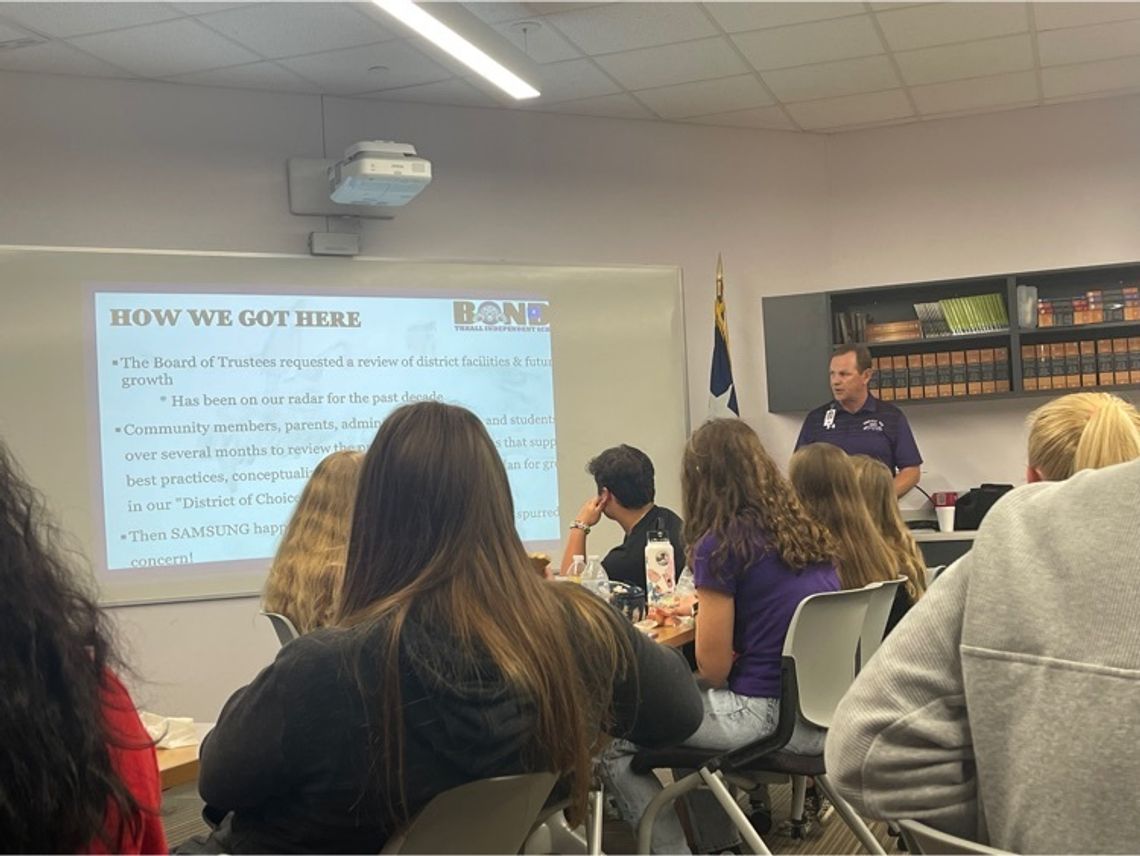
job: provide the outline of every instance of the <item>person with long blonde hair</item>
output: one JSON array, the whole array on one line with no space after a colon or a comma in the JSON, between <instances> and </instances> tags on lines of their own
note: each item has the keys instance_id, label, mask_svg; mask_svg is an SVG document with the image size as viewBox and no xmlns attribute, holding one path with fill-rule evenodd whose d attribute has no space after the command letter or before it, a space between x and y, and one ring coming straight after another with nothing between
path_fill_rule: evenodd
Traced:
<instances>
[{"instance_id":1,"label":"person with long blonde hair","mask_svg":"<svg viewBox=\"0 0 1140 856\"><path fill-rule=\"evenodd\" d=\"M593 757L611 735L659 746L681 742L699 725L700 696L682 656L652 642L607 603L580 587L544 580L535 573L518 533L507 472L485 427L471 411L439 402L421 402L396 409L382 424L363 462L336 625L303 636L282 648L273 664L230 699L201 748L200 790L210 816L223 819L203 847L212 852L379 852L389 837L439 793L478 779L527 772L551 771L561 775L571 797L571 821L584 813Z\"/></svg>"},{"instance_id":2,"label":"person with long blonde hair","mask_svg":"<svg viewBox=\"0 0 1140 856\"><path fill-rule=\"evenodd\" d=\"M1097 469L1132 460L1140 456L1140 414L1132 404L1112 394L1101 392L1086 392L1066 395L1053 400L1032 412L1029 418L1029 432L1027 478L1029 482L1065 480L1082 469Z\"/></svg>"},{"instance_id":3,"label":"person with long blonde hair","mask_svg":"<svg viewBox=\"0 0 1140 856\"><path fill-rule=\"evenodd\" d=\"M833 561L834 547L824 528L812 520L752 429L741 420L729 419L708 422L692 434L684 452L682 482L685 534L700 605L695 642L698 677L704 687L705 719L685 745L703 749L729 750L772 734L778 722L781 658L785 637L797 606L807 596L840 588ZM661 788L655 776L632 772L629 761L637 747L616 741L604 758L603 769L624 818L634 823ZM697 846L703 852L718 852L738 844L737 833L709 792L695 792L685 796ZM654 829L653 852L689 852L676 815L670 812L660 815ZM820 751L823 732L797 728L788 747L795 752Z\"/></svg>"},{"instance_id":4,"label":"person with long blonde hair","mask_svg":"<svg viewBox=\"0 0 1140 856\"><path fill-rule=\"evenodd\" d=\"M897 579L892 552L872 519L858 484L854 467L849 456L839 448L824 442L803 447L792 455L788 475L799 497L813 518L829 532L836 546L839 578L844 589L860 588L875 582Z\"/></svg>"},{"instance_id":5,"label":"person with long blonde hair","mask_svg":"<svg viewBox=\"0 0 1140 856\"><path fill-rule=\"evenodd\" d=\"M304 488L282 538L269 572L263 597L264 611L285 615L301 634L331 624L335 614L346 563L353 508L364 455L360 451L338 450L328 455L318 464Z\"/></svg>"},{"instance_id":6,"label":"person with long blonde hair","mask_svg":"<svg viewBox=\"0 0 1140 856\"><path fill-rule=\"evenodd\" d=\"M851 457L861 491L871 517L891 552L897 572L906 578L905 588L910 604L916 603L925 590L925 561L916 541L902 518L894 488L893 479L887 467L877 460L868 456L858 455Z\"/></svg>"}]
</instances>

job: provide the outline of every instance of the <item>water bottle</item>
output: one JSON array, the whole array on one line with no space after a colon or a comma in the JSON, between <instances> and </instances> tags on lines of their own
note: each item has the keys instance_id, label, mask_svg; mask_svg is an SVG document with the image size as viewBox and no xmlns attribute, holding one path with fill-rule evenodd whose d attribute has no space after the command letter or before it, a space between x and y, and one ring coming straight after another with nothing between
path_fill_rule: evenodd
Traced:
<instances>
[{"instance_id":1,"label":"water bottle","mask_svg":"<svg viewBox=\"0 0 1140 856\"><path fill-rule=\"evenodd\" d=\"M585 588L608 602L610 598L610 582L608 576L597 555L590 555L585 569L581 574L580 582Z\"/></svg>"},{"instance_id":2,"label":"water bottle","mask_svg":"<svg viewBox=\"0 0 1140 856\"><path fill-rule=\"evenodd\" d=\"M674 549L661 519L657 518L657 529L648 534L645 552L647 602L649 606L659 605L673 596L676 582Z\"/></svg>"},{"instance_id":3,"label":"water bottle","mask_svg":"<svg viewBox=\"0 0 1140 856\"><path fill-rule=\"evenodd\" d=\"M575 554L570 565L561 577L563 581L578 583L582 581L582 576L587 567L584 555Z\"/></svg>"}]
</instances>

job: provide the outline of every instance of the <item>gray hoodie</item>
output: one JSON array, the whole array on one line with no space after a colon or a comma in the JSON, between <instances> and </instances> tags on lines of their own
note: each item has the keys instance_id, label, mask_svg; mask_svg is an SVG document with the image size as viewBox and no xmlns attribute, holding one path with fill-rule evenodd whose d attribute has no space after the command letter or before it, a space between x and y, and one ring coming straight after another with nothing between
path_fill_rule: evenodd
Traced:
<instances>
[{"instance_id":1,"label":"gray hoodie","mask_svg":"<svg viewBox=\"0 0 1140 856\"><path fill-rule=\"evenodd\" d=\"M826 765L841 794L868 818L914 818L946 831L1020 853L1140 852L1140 515L1140 465L1139 461L1102 470L1081 472L1066 482L1034 485L1015 490L997 504L984 521L972 550L945 572L891 634L840 704L826 746Z\"/></svg>"}]
</instances>

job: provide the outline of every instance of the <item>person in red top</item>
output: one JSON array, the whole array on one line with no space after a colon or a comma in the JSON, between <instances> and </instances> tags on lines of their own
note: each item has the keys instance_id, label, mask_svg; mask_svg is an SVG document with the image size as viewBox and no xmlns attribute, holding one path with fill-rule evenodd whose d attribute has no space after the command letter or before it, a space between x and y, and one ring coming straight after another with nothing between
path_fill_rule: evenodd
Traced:
<instances>
[{"instance_id":1,"label":"person in red top","mask_svg":"<svg viewBox=\"0 0 1140 856\"><path fill-rule=\"evenodd\" d=\"M43 501L24 479L4 446L0 445L0 627L0 851L33 853L166 853L167 846L159 815L161 793L154 748L139 719L132 700L112 669L117 663L106 618L63 556L72 554L58 547L59 533L47 518Z\"/></svg>"}]
</instances>

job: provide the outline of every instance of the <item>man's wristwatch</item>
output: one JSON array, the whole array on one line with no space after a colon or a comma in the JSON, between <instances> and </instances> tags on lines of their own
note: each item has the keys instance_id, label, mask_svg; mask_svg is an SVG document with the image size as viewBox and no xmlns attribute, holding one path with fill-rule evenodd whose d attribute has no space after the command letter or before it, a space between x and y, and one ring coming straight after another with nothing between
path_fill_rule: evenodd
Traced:
<instances>
[{"instance_id":1,"label":"man's wristwatch","mask_svg":"<svg viewBox=\"0 0 1140 856\"><path fill-rule=\"evenodd\" d=\"M575 521L571 523L569 528L572 530L577 529L582 530L587 536L591 531L591 527L579 521L575 520Z\"/></svg>"}]
</instances>

